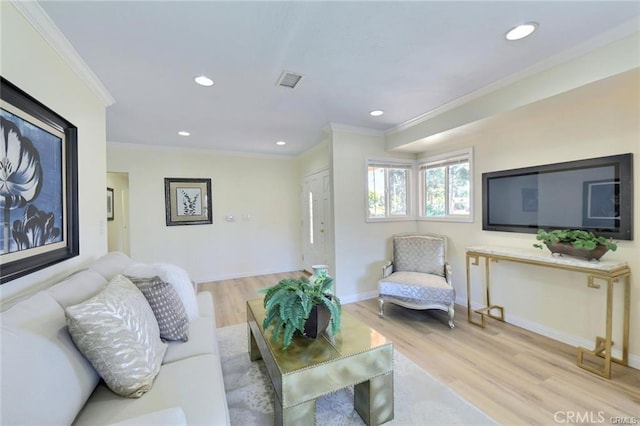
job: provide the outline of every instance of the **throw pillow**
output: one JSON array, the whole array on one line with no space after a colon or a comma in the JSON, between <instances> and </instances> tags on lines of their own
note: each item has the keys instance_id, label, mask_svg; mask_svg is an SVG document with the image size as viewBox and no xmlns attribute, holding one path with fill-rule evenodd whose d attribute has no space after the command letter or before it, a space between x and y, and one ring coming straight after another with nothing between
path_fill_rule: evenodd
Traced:
<instances>
[{"instance_id":1,"label":"throw pillow","mask_svg":"<svg viewBox=\"0 0 640 426\"><path fill-rule=\"evenodd\" d=\"M167 263L155 263L153 265L156 270L157 274L162 280L171 284L175 289L183 303L186 312L191 322L199 316L199 312L196 295L192 282L187 272L183 269L175 265Z\"/></svg>"},{"instance_id":2,"label":"throw pillow","mask_svg":"<svg viewBox=\"0 0 640 426\"><path fill-rule=\"evenodd\" d=\"M147 278L151 278L157 276L157 272L155 268L151 264L139 263L135 263L122 271L122 274L128 277Z\"/></svg>"},{"instance_id":3,"label":"throw pillow","mask_svg":"<svg viewBox=\"0 0 640 426\"><path fill-rule=\"evenodd\" d=\"M139 289L124 276L118 274L103 290L95 296L79 304L69 307L65 310L68 328L74 343L90 362L111 390L119 395L129 397L140 397L151 388L154 380L160 369L161 364L168 345L160 340L158 325L149 304Z\"/></svg>"},{"instance_id":4,"label":"throw pillow","mask_svg":"<svg viewBox=\"0 0 640 426\"><path fill-rule=\"evenodd\" d=\"M127 276L138 288L142 292L150 306L154 314L158 324L161 338L168 340L177 340L188 341L189 319L186 313L183 303L172 285L162 280L157 276L146 278L142 278Z\"/></svg>"}]
</instances>

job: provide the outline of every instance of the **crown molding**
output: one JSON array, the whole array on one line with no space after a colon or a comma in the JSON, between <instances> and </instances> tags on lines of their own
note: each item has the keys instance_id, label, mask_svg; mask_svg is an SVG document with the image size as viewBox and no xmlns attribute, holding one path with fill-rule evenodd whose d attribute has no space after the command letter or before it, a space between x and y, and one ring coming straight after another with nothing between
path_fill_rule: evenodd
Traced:
<instances>
[{"instance_id":1,"label":"crown molding","mask_svg":"<svg viewBox=\"0 0 640 426\"><path fill-rule=\"evenodd\" d=\"M618 26L613 28L574 47L546 59L520 72L513 74L454 100L390 128L384 132L385 136L401 132L421 123L425 122L439 115L491 93L499 90L519 81L584 55L592 51L640 32L640 22L636 19L631 19Z\"/></svg>"},{"instance_id":2,"label":"crown molding","mask_svg":"<svg viewBox=\"0 0 640 426\"><path fill-rule=\"evenodd\" d=\"M325 133L329 133L337 131L342 132L353 133L371 136L384 136L384 131L368 128L336 123L329 123L322 128Z\"/></svg>"},{"instance_id":3,"label":"crown molding","mask_svg":"<svg viewBox=\"0 0 640 426\"><path fill-rule=\"evenodd\" d=\"M36 1L30 1L10 0L13 5L26 19L33 27L53 48L79 77L103 103L105 107L115 104L115 100L102 83L43 9Z\"/></svg>"}]
</instances>

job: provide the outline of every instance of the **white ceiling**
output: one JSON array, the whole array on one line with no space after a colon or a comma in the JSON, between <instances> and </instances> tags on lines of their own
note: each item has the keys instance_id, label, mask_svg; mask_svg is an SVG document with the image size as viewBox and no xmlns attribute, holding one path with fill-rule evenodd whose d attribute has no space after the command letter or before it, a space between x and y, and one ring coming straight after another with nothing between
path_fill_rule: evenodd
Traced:
<instances>
[{"instance_id":1,"label":"white ceiling","mask_svg":"<svg viewBox=\"0 0 640 426\"><path fill-rule=\"evenodd\" d=\"M190 147L255 153L297 155L321 141L323 129L329 123L372 129L383 132L487 86L523 73L550 58L564 58L581 52L580 47L612 41L640 29L640 1L469 2L399 1L248 2L242 1L40 1L41 6L104 85L116 102L107 109L107 141L114 142ZM529 21L539 22L538 32L519 42L506 42L503 34L514 25ZM276 82L284 70L300 73L305 76L296 89L276 87ZM204 73L216 82L211 88L197 86L192 78ZM374 109L384 109L385 115L375 118L367 114ZM177 135L180 129L192 132L188 138ZM274 145L279 139L288 142L284 148Z\"/></svg>"}]
</instances>

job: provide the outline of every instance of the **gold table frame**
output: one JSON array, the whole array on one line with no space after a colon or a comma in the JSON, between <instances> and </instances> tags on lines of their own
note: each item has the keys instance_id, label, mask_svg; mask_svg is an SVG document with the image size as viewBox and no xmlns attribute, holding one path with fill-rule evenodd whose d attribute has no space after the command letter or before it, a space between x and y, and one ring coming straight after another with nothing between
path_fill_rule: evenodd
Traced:
<instances>
[{"instance_id":1,"label":"gold table frame","mask_svg":"<svg viewBox=\"0 0 640 426\"><path fill-rule=\"evenodd\" d=\"M607 284L606 297L606 316L605 337L596 336L595 348L591 350L581 347L577 347L577 366L610 380L612 362L628 366L629 329L630 325L630 278L631 272L627 262L602 261L594 262L572 258L539 255L522 249L480 246L467 248L466 255L467 303L467 314L468 322L481 327L486 327L486 321L487 317L504 322L504 307L491 303L491 287L490 264L500 260L580 272L587 274L587 287L599 289L600 285L597 281L603 281ZM613 341L613 306L614 284L622 282L624 290L623 308L622 357L618 359L612 355ZM484 279L486 304L483 308L473 310L471 306L471 281L470 266L480 266L480 258L484 258L485 275ZM605 359L602 369L595 367L584 362L584 354ZM480 315L480 321L474 320L473 314Z\"/></svg>"},{"instance_id":2,"label":"gold table frame","mask_svg":"<svg viewBox=\"0 0 640 426\"><path fill-rule=\"evenodd\" d=\"M316 339L295 337L290 347L283 351L281 341L273 343L268 332L266 336L262 325L265 315L262 298L247 301L248 348L251 361L263 359L272 382L275 395L275 425L314 425L316 398L354 384L354 407L366 424L377 425L392 420L394 416L393 365L393 343L376 331L346 312L342 313L341 330L334 337L324 333Z\"/></svg>"}]
</instances>

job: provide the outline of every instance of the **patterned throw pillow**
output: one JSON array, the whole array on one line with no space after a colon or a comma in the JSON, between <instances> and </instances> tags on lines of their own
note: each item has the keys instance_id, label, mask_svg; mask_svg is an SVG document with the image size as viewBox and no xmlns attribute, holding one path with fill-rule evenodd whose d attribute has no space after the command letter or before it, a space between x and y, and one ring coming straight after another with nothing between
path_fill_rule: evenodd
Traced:
<instances>
[{"instance_id":1,"label":"patterned throw pillow","mask_svg":"<svg viewBox=\"0 0 640 426\"><path fill-rule=\"evenodd\" d=\"M129 397L140 397L151 388L154 380L159 371L168 345L160 340L158 325L149 304L139 289L124 276L118 274L103 290L95 296L81 303L67 308L65 312L69 331L74 342L79 349L91 363L110 389L118 395Z\"/></svg>"},{"instance_id":2,"label":"patterned throw pillow","mask_svg":"<svg viewBox=\"0 0 640 426\"><path fill-rule=\"evenodd\" d=\"M127 276L140 290L147 300L154 314L158 324L160 332L160 337L167 340L179 340L188 341L189 320L183 304L180 298L172 285L164 281L157 276L149 278L142 278Z\"/></svg>"}]
</instances>

